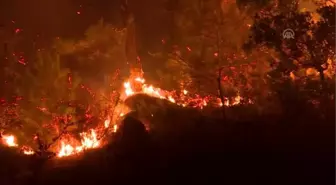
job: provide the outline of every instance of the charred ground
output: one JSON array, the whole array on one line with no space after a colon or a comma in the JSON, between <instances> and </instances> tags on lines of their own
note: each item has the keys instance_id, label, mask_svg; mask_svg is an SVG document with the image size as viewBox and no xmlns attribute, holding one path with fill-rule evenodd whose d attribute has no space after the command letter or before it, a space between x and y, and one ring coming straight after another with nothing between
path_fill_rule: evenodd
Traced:
<instances>
[{"instance_id":1,"label":"charred ground","mask_svg":"<svg viewBox=\"0 0 336 185\"><path fill-rule=\"evenodd\" d=\"M183 115L183 110L179 109L180 115L162 116L161 121L162 125L158 125L148 132L140 122L129 118L131 114L126 116L128 125L119 129L118 133L111 138L111 142L103 148L87 152L83 155L72 157L68 159L52 160L44 162L34 169L36 162L32 157L19 156L9 149L1 148L1 178L3 184L29 184L28 180L34 180L30 183L36 184L131 184L135 183L154 184L192 184L196 183L207 184L296 184L332 184L334 172L333 166L334 162L334 120L333 113L326 113L324 118L317 117L310 111L296 117L272 116L253 117L253 120L241 122L211 118L203 115L192 115L187 113ZM172 106L170 111L174 111ZM197 120L192 118L196 116Z\"/></svg>"}]
</instances>

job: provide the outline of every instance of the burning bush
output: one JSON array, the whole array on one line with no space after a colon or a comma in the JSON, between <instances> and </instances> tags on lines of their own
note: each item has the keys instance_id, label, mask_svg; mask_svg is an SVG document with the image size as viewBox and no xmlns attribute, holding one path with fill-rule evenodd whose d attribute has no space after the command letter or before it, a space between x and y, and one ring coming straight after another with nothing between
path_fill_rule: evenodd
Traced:
<instances>
[{"instance_id":1,"label":"burning bush","mask_svg":"<svg viewBox=\"0 0 336 185\"><path fill-rule=\"evenodd\" d=\"M99 144L98 140L102 137L101 133L96 129L100 123L104 123L110 113L109 111L113 104L113 97L105 98L102 103L102 96L80 83L80 78L75 74L71 74L69 70L61 67L60 59L59 55L48 52L39 52L37 55L37 60L24 68L22 73L18 74L14 81L15 83L15 93L16 97L15 101L11 103L3 102L2 111L2 117L3 121L1 127L5 131L2 138L7 145L12 146L23 146L22 150L26 152L31 150L40 151L50 150L61 153L58 155L65 155L77 151L81 151L86 148L97 147ZM30 146L31 148L24 146L25 145ZM7 135L10 133L15 135Z\"/></svg>"},{"instance_id":2,"label":"burning bush","mask_svg":"<svg viewBox=\"0 0 336 185\"><path fill-rule=\"evenodd\" d=\"M22 146L21 141L37 150L47 150L59 144L58 156L65 156L80 152L86 149L100 146L103 135L111 131L115 132L118 128L117 120L133 109L137 110L141 116L153 121L157 114L174 117L177 110L194 114L188 107L203 110L207 107L222 108L224 113L227 107L242 104L254 104L262 114L268 109L278 110L279 104L286 111L294 101L303 105L311 100L315 106L318 95L328 88L328 93L325 97L334 95L330 90L334 82L330 83L316 91L318 84L309 80L288 80L302 69L315 68L322 82L325 75L333 78L334 55L332 51L334 47L334 31L328 27L333 24L333 10L330 6L318 9L323 18L316 24L312 23L312 15L296 11L294 18L273 8L266 7L259 12L253 23L250 14L233 2L208 1L195 6L193 1L185 1L172 8L174 16L172 38L161 40L165 46L163 50L148 57L143 69L151 77L155 76L155 83L169 91L158 88L146 83L139 68L140 58L137 54L135 44L135 26L132 17L125 19L131 22L126 25L127 29L119 30L101 21L88 29L84 38L77 41L58 39L54 48L56 52L38 52L36 60L27 62L18 56L13 66L9 65L5 68L13 78L8 81L9 96L2 102L5 107L0 109L1 117L2 140L10 146ZM286 26L297 27L298 45L281 40L280 33ZM323 32L328 32L327 41L323 38ZM25 147L24 151L32 151L32 148ZM129 75L128 71L137 73ZM307 87L312 84L313 88ZM327 62L328 57L331 61Z\"/></svg>"}]
</instances>

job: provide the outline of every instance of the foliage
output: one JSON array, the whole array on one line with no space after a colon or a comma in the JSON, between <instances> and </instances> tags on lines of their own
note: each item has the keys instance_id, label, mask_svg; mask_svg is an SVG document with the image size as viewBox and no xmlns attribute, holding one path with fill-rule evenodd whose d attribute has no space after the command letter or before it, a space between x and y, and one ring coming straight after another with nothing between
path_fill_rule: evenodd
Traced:
<instances>
[{"instance_id":1,"label":"foliage","mask_svg":"<svg viewBox=\"0 0 336 185\"><path fill-rule=\"evenodd\" d=\"M111 78L117 70L120 72L123 77L127 76L128 69L126 64L125 47L125 30L117 30L112 25L106 24L101 19L98 23L88 28L84 39L77 41L66 40L62 39L57 41L55 44L56 49L64 60L63 64L80 75L87 84L91 84L98 88L105 85L109 85ZM101 82L107 82L102 84Z\"/></svg>"},{"instance_id":2,"label":"foliage","mask_svg":"<svg viewBox=\"0 0 336 185\"><path fill-rule=\"evenodd\" d=\"M239 95L253 99L256 103L260 103L269 95L268 80L267 82L268 74L272 67L270 64L274 59L276 51L259 47L254 48L251 52L245 52L242 47L248 38L253 21L251 16L251 12L245 9L240 9L238 4L234 2L220 1L196 1L181 0L171 4L170 11L173 14L175 22L171 35L171 42L164 42L165 45L173 44L172 49L161 53L153 54L153 60L163 65L157 67L158 77L165 79L161 85L171 84L171 88L187 89L190 93L194 93L204 95L218 95L218 84L217 80L219 70L222 69L221 80L221 87L225 96L230 98Z\"/></svg>"},{"instance_id":3,"label":"foliage","mask_svg":"<svg viewBox=\"0 0 336 185\"><path fill-rule=\"evenodd\" d=\"M58 40L54 46L54 51L39 51L28 63L20 60L19 56L10 56L3 67L2 80L6 81L5 85L6 91L0 95L5 98L1 100L0 114L1 120L0 131L5 130L12 133L17 137L19 141L30 146L40 147L40 143L49 145L54 143L58 139L70 133L76 136L81 132L95 126L99 123L101 118L105 119L114 101L119 94L114 92L116 88L120 88L121 77L120 73L128 69L121 60L125 62L124 45L123 37L124 31L115 30L111 25L106 25L101 20L98 24L91 27L87 30L85 39L79 41L63 40ZM36 144L35 135L38 134L38 141Z\"/></svg>"},{"instance_id":4,"label":"foliage","mask_svg":"<svg viewBox=\"0 0 336 185\"><path fill-rule=\"evenodd\" d=\"M243 9L247 10L252 14L273 3L275 2L271 0L253 0L255 1L249 0L237 0L236 3L239 8L239 9Z\"/></svg>"},{"instance_id":5,"label":"foliage","mask_svg":"<svg viewBox=\"0 0 336 185\"><path fill-rule=\"evenodd\" d=\"M335 39L334 35L335 35L334 29L335 25L334 19L335 15L334 7L323 7L318 10L322 18L316 24L310 12L302 12L280 13L270 17L264 17L260 15L256 15L255 23L252 28L253 33L249 45L251 43L268 47L273 48L280 53L280 62L277 64L279 71L284 72L287 76L292 71L302 68L315 68L320 74L321 80L324 80L323 71L327 69L327 60L334 57ZM295 33L294 39L287 39L283 38L282 33L286 28L291 28Z\"/></svg>"},{"instance_id":6,"label":"foliage","mask_svg":"<svg viewBox=\"0 0 336 185\"><path fill-rule=\"evenodd\" d=\"M307 86L302 86L289 78L299 76L324 77L334 78L335 64L335 12L333 6L323 6L316 10L320 17L318 22L310 12L298 12L297 1L283 1L278 11L277 1L223 1L213 0L207 1L173 0L170 9L173 13L174 25L171 35L167 50L152 55L151 60L160 63L155 72L161 81L160 86L169 89L179 87L193 94L210 95L217 95L218 88L217 79L225 97L234 97L238 94L254 101L254 108L263 111L275 108L269 104L280 101L287 114L297 111L291 108L293 102L301 105L294 109L299 109L320 100L319 83L309 79L301 80ZM93 125L83 124L95 122L106 115L111 106L111 100L117 99L116 89L120 88L124 77L128 77L128 67L126 61L125 30L118 30L102 21L88 29L84 38L80 40L57 40L54 46L55 52L38 52L36 61L26 64L19 64L16 59L4 67L6 75L1 79L12 77L8 89L15 90L15 103L6 101L0 111L0 129L11 128L20 137L32 142L32 137L37 131L45 142L52 143L57 136L69 132L79 132ZM154 119L151 111L159 109L157 105L150 106L148 102L140 101L143 116ZM285 28L292 28L295 32L295 40L283 40L282 33ZM331 96L334 83L328 83L325 97ZM254 18L250 15L261 9ZM276 98L270 99L271 94L277 94ZM5 96L9 97L14 93L10 92ZM290 4L286 10L286 3ZM250 40L247 39L251 32Z\"/></svg>"},{"instance_id":7,"label":"foliage","mask_svg":"<svg viewBox=\"0 0 336 185\"><path fill-rule=\"evenodd\" d=\"M78 88L80 82L78 77L71 81L69 81L69 77L70 71L67 69L61 68L60 59L59 55L46 52L39 52L37 55L37 60L32 63L24 69L23 73L19 76L16 82L16 95L20 98L18 102L19 106L19 118L23 128L19 130L21 138L25 138L29 142L33 142L27 138L32 138L34 134L38 133L44 142L49 143L53 142L52 138L58 135L67 124L78 121L79 118L76 114L78 110L74 107L68 105L76 99L76 88Z\"/></svg>"},{"instance_id":8,"label":"foliage","mask_svg":"<svg viewBox=\"0 0 336 185\"><path fill-rule=\"evenodd\" d=\"M222 85L225 90L225 96L234 96L240 91L247 91L249 85L251 87L256 85L252 83L263 83L265 75L269 69L269 58L273 58L268 53L257 49L250 53L245 53L242 48L248 37L252 20L248 12L243 9L239 9L235 2L219 1L199 1L196 3L184 0L175 5L175 9L171 10L175 12L175 31L173 35L179 35L174 39L176 45L167 61L183 61L183 65L179 69L189 76L192 81L192 87L197 93L206 94L217 94L217 80L219 68L223 68ZM257 64L258 68L250 67ZM250 78L253 72L254 77ZM259 77L257 81L256 77Z\"/></svg>"}]
</instances>

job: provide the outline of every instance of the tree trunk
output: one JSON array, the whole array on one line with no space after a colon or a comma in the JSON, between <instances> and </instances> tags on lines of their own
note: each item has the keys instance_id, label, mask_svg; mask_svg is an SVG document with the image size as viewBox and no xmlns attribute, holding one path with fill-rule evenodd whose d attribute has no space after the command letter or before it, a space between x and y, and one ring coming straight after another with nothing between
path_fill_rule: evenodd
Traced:
<instances>
[{"instance_id":1,"label":"tree trunk","mask_svg":"<svg viewBox=\"0 0 336 185\"><path fill-rule=\"evenodd\" d=\"M223 119L226 119L225 103L224 99L224 95L221 85L221 77L222 69L223 68L219 69L219 72L217 80L218 86L219 95L221 100L222 105L222 109Z\"/></svg>"},{"instance_id":2,"label":"tree trunk","mask_svg":"<svg viewBox=\"0 0 336 185\"><path fill-rule=\"evenodd\" d=\"M218 67L220 67L221 63L222 57L220 49L221 43L221 37L220 30L223 20L222 14L222 10L220 4L219 5L217 11L216 9L216 14L217 20L218 20L216 25L217 39L216 38L217 42L216 44L217 46ZM223 119L226 119L226 112L225 107L224 96L223 91L221 85L221 79L223 67L219 69L218 80L217 78L219 93L222 104L222 109Z\"/></svg>"},{"instance_id":3,"label":"tree trunk","mask_svg":"<svg viewBox=\"0 0 336 185\"><path fill-rule=\"evenodd\" d=\"M176 22L178 10L179 2L179 0L170 0L169 3L171 14L171 23L169 34L170 39L169 37L168 41L169 41L166 45L167 48L170 53L173 46L177 44L177 33Z\"/></svg>"},{"instance_id":4,"label":"tree trunk","mask_svg":"<svg viewBox=\"0 0 336 185\"><path fill-rule=\"evenodd\" d=\"M134 77L136 76L138 77L142 77L142 69L140 61L139 62L137 53L136 44L136 28L134 20L134 17L129 7L127 0L125 0L122 5L124 23L126 28L126 36L125 51L127 63L130 67L130 75Z\"/></svg>"},{"instance_id":5,"label":"tree trunk","mask_svg":"<svg viewBox=\"0 0 336 185\"><path fill-rule=\"evenodd\" d=\"M320 78L320 80L323 84L325 80L324 72L324 69L322 67L318 69L319 74Z\"/></svg>"}]
</instances>

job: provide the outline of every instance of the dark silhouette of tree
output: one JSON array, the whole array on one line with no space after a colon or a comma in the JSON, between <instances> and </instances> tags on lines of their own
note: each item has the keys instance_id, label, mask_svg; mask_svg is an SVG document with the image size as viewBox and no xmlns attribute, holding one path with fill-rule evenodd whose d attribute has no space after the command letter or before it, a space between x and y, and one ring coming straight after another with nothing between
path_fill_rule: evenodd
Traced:
<instances>
[{"instance_id":1,"label":"dark silhouette of tree","mask_svg":"<svg viewBox=\"0 0 336 185\"><path fill-rule=\"evenodd\" d=\"M326 6L317 10L317 12L321 15L322 21L318 22L318 29L317 29L315 37L320 40L326 39L328 42L332 42L327 46L334 46L334 47L336 46L331 44L335 43L335 40L333 39L335 36L334 32L335 22L335 7L331 6Z\"/></svg>"},{"instance_id":2,"label":"dark silhouette of tree","mask_svg":"<svg viewBox=\"0 0 336 185\"><path fill-rule=\"evenodd\" d=\"M328 58L332 57L335 53L331 50L335 47L334 35L335 31L334 30L335 24L334 19L334 7L324 7L318 10L318 12L322 18L316 23L311 13L309 12L300 12L295 9L290 12L281 12L275 15L265 16L260 13L255 16L255 22L252 28L252 34L248 43L249 47L253 45L266 46L264 47L274 48L280 55L279 62L277 65L277 69L287 75L291 72L303 67L304 68L314 68L319 72L321 81L324 81L324 77L323 72L326 68ZM283 37L283 32L287 29L292 29L295 34L294 39L287 39Z\"/></svg>"}]
</instances>

